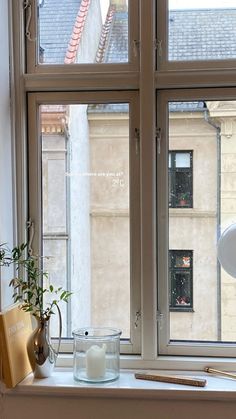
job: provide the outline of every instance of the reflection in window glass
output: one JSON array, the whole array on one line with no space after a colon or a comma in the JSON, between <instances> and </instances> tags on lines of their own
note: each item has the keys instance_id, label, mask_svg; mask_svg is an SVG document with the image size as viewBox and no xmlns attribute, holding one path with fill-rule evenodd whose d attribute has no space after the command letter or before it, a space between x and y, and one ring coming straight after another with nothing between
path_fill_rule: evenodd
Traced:
<instances>
[{"instance_id":1,"label":"reflection in window glass","mask_svg":"<svg viewBox=\"0 0 236 419\"><path fill-rule=\"evenodd\" d=\"M168 46L168 60L173 61L220 60L225 59L236 59L236 0L216 2L215 0L209 0L206 2L201 2L194 0L169 0L169 8L168 31L169 35Z\"/></svg>"},{"instance_id":2,"label":"reflection in window glass","mask_svg":"<svg viewBox=\"0 0 236 419\"><path fill-rule=\"evenodd\" d=\"M171 159L167 161L171 194L174 190L173 184L177 185L173 202L179 202L179 190L186 187L186 173L182 171L191 169L193 202L194 204L190 211L183 209L180 205L169 209L169 285L170 307L170 340L217 341L227 342L236 340L236 306L235 302L236 288L236 281L227 274L220 266L217 261L217 241L221 232L236 220L236 101L228 100L210 101L203 101L169 102L169 155ZM187 163L187 152L190 157L190 169ZM181 162L182 167L176 167L176 162ZM177 177L172 177L180 170Z\"/></svg>"},{"instance_id":3,"label":"reflection in window glass","mask_svg":"<svg viewBox=\"0 0 236 419\"><path fill-rule=\"evenodd\" d=\"M45 260L45 267L50 271L49 282L73 291L73 295L70 303L61 305L63 313L63 336L71 337L71 331L82 326L109 326L121 328L123 338L130 338L130 241L129 208L129 106L126 102L118 104L76 105L40 105L40 111L42 142L42 191L43 213L43 254L51 257Z\"/></svg>"},{"instance_id":4,"label":"reflection in window glass","mask_svg":"<svg viewBox=\"0 0 236 419\"><path fill-rule=\"evenodd\" d=\"M39 30L39 64L45 64L107 63L122 63L128 61L128 0L45 0L38 2Z\"/></svg>"}]
</instances>

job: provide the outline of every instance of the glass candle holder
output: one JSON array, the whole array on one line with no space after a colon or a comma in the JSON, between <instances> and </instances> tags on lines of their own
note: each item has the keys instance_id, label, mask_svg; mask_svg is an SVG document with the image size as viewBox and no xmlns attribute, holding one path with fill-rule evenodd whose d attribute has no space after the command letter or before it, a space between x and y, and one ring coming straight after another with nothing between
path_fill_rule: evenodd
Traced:
<instances>
[{"instance_id":1,"label":"glass candle holder","mask_svg":"<svg viewBox=\"0 0 236 419\"><path fill-rule=\"evenodd\" d=\"M74 364L73 362L74 379L80 381L84 381L92 383L104 382L116 380L119 376L120 365L120 338L121 332L119 329L107 328L81 328L73 332L74 342Z\"/></svg>"}]
</instances>

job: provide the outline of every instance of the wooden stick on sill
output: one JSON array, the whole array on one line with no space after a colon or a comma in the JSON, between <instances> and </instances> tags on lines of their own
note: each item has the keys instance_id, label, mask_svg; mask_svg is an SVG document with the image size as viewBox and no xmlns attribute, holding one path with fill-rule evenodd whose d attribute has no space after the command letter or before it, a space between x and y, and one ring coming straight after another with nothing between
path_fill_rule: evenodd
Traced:
<instances>
[{"instance_id":1,"label":"wooden stick on sill","mask_svg":"<svg viewBox=\"0 0 236 419\"><path fill-rule=\"evenodd\" d=\"M202 379L186 377L177 376L161 375L152 374L144 373L135 373L135 378L137 379L141 379L145 380L154 381L164 382L178 384L194 386L201 387L205 387L207 383L207 379Z\"/></svg>"}]
</instances>

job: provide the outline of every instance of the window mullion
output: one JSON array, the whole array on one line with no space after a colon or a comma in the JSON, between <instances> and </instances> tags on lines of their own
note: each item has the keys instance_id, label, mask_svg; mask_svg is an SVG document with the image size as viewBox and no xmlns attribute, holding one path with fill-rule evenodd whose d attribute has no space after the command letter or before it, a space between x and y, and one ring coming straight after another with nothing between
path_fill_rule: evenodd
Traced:
<instances>
[{"instance_id":1,"label":"window mullion","mask_svg":"<svg viewBox=\"0 0 236 419\"><path fill-rule=\"evenodd\" d=\"M168 346L170 333L170 323L168 283L168 235L169 235L168 228L168 160L169 156L168 149L168 122L167 101L163 99L163 92L158 92L157 99L157 115L158 125L161 129L162 133L162 142L161 153L157 155L157 167L156 171L157 181L157 267L158 289L158 309L161 314L162 312L162 320L158 324L158 352L165 353L166 347ZM172 176L175 175L175 157L172 152L171 158Z\"/></svg>"},{"instance_id":2,"label":"window mullion","mask_svg":"<svg viewBox=\"0 0 236 419\"><path fill-rule=\"evenodd\" d=\"M155 256L155 227L154 216L155 200L154 173L155 169L154 164L155 149L154 144L155 120L154 105L155 101L154 84L154 67L155 63L154 54L154 43L155 23L154 2L150 0L141 1L141 33L140 56L140 104L141 114L140 118L141 126L141 199L142 257L142 354L145 359L154 359L156 355L156 291Z\"/></svg>"}]
</instances>

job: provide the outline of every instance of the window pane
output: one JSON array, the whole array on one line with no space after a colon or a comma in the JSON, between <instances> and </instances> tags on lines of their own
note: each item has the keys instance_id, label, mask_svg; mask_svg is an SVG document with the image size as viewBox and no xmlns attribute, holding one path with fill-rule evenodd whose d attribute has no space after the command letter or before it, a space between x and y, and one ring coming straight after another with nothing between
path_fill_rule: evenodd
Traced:
<instances>
[{"instance_id":1,"label":"window pane","mask_svg":"<svg viewBox=\"0 0 236 419\"><path fill-rule=\"evenodd\" d=\"M172 157L172 169L166 168L169 172L169 185L171 176L175 176L176 182L176 203L179 199L179 190L186 187L186 172L181 172L189 168L180 168L173 170L173 162L177 161L176 154L178 149L182 154L184 149L191 150L192 155L193 205L190 210L183 210L180 205L169 209L169 273L170 319L170 340L212 341L227 342L236 341L236 306L235 302L236 290L236 280L224 271L220 266L217 260L217 242L221 231L236 221L236 131L235 127L236 107L236 101L206 101L199 102L197 107L195 101L169 103L169 153Z\"/></svg>"},{"instance_id":2,"label":"window pane","mask_svg":"<svg viewBox=\"0 0 236 419\"><path fill-rule=\"evenodd\" d=\"M217 60L228 59L236 59L236 54L236 0L221 1L211 0L206 1L192 0L169 0L169 20L168 60L173 61Z\"/></svg>"},{"instance_id":3,"label":"window pane","mask_svg":"<svg viewBox=\"0 0 236 419\"><path fill-rule=\"evenodd\" d=\"M126 102L118 104L74 105L41 105L40 110L42 141L42 192L43 214L43 254L50 257L45 260L45 266L50 272L49 280L53 285L62 286L72 291L73 295L70 304L61 304L63 312L64 337L70 337L73 330L82 326L109 326L121 328L123 338L130 338L130 234L129 211L129 106Z\"/></svg>"},{"instance_id":4,"label":"window pane","mask_svg":"<svg viewBox=\"0 0 236 419\"><path fill-rule=\"evenodd\" d=\"M128 0L66 0L44 0L38 2L39 30L39 63L44 64L65 64L88 63L123 63L128 61Z\"/></svg>"}]
</instances>

